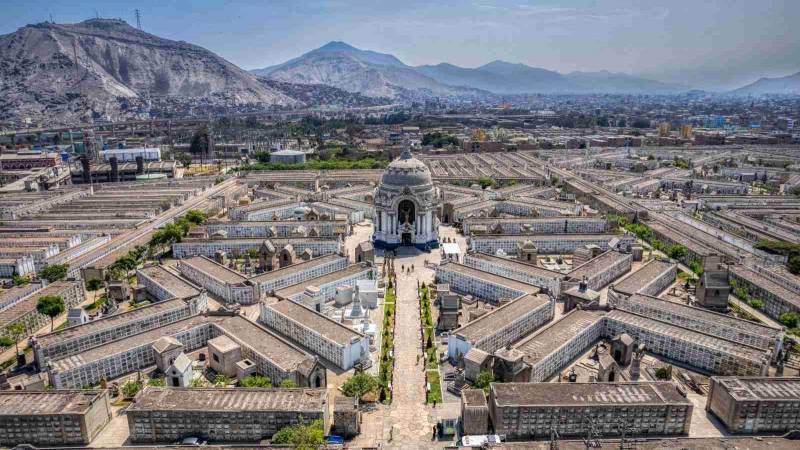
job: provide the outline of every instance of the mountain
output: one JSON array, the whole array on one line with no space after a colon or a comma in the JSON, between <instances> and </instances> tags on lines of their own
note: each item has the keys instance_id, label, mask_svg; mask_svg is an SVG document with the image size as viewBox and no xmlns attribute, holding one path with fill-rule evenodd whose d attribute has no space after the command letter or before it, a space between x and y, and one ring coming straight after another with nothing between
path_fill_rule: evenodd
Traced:
<instances>
[{"instance_id":1,"label":"mountain","mask_svg":"<svg viewBox=\"0 0 800 450\"><path fill-rule=\"evenodd\" d=\"M52 117L64 123L89 120L102 115L119 116L121 99L149 97L203 98L218 102L240 104L293 105L296 101L259 80L255 75L243 70L208 50L185 42L163 39L135 28L120 20L92 19L76 24L43 23L25 26L12 33L0 36L0 120L27 117L38 119Z\"/></svg>"},{"instance_id":2,"label":"mountain","mask_svg":"<svg viewBox=\"0 0 800 450\"><path fill-rule=\"evenodd\" d=\"M474 89L443 84L407 65L391 55L358 49L347 44L334 41L279 65L253 70L254 74L278 81L301 84L323 84L333 86L349 92L355 92L371 97L386 97L393 98L402 97L412 92L434 95L474 95L489 94L478 92Z\"/></svg>"},{"instance_id":3,"label":"mountain","mask_svg":"<svg viewBox=\"0 0 800 450\"><path fill-rule=\"evenodd\" d=\"M800 95L800 72L788 76L775 78L762 78L748 85L742 87L731 92L733 95L753 95L776 94L789 94Z\"/></svg>"},{"instance_id":4,"label":"mountain","mask_svg":"<svg viewBox=\"0 0 800 450\"><path fill-rule=\"evenodd\" d=\"M637 77L621 73L612 73L607 71L593 72L574 72L564 75L557 72L516 63L511 63L497 60L474 69L460 67L445 63L434 65L420 66L416 69L442 83L469 86L500 94L560 93L662 94L688 91L687 87Z\"/></svg>"},{"instance_id":5,"label":"mountain","mask_svg":"<svg viewBox=\"0 0 800 450\"><path fill-rule=\"evenodd\" d=\"M432 66L418 66L417 70L444 84L474 87L498 94L546 93L563 92L574 92L577 88L567 79L557 72L532 67L521 64L515 64L502 61L495 61L474 69L460 67L445 63Z\"/></svg>"},{"instance_id":6,"label":"mountain","mask_svg":"<svg viewBox=\"0 0 800 450\"><path fill-rule=\"evenodd\" d=\"M634 76L623 73L614 73L605 70L596 72L571 72L565 76L582 91L589 92L620 94L669 94L686 92L690 89L685 86L671 83L667 83Z\"/></svg>"}]
</instances>

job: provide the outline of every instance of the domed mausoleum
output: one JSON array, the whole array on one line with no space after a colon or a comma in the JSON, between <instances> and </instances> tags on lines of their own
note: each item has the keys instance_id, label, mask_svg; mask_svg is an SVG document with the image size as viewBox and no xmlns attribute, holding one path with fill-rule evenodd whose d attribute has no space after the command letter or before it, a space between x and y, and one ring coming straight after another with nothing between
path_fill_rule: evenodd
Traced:
<instances>
[{"instance_id":1,"label":"domed mausoleum","mask_svg":"<svg viewBox=\"0 0 800 450\"><path fill-rule=\"evenodd\" d=\"M374 195L374 200L376 216L373 240L376 248L393 249L399 246L415 246L420 249L438 248L438 219L435 212L439 207L440 193L433 183L430 171L423 162L413 157L409 149L405 149L401 156L390 164L384 173Z\"/></svg>"}]
</instances>

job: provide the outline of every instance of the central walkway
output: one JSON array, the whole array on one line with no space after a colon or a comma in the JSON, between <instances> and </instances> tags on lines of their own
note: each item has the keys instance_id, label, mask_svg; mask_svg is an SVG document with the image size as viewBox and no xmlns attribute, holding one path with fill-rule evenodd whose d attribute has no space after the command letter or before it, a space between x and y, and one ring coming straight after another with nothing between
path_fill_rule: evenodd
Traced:
<instances>
[{"instance_id":1,"label":"central walkway","mask_svg":"<svg viewBox=\"0 0 800 450\"><path fill-rule=\"evenodd\" d=\"M379 405L363 413L361 434L349 444L355 448L379 446L392 449L441 449L452 444L452 441L432 441L433 427L440 417L457 417L461 406L457 401L438 405L435 409L426 404L424 361L421 350L419 307L417 296L417 282L429 284L434 281L435 271L424 266L426 260L433 265L440 263L440 250L434 250L429 253L422 252L412 247L401 247L397 252L395 262L398 284L396 288L395 366L393 380L393 400L390 406ZM371 235L371 226L356 229L359 235L353 242L362 242L362 237ZM440 233L454 238L458 235L450 227L440 227ZM383 267L383 258L378 254L375 261L378 267ZM408 274L400 266L407 268L413 265L415 269ZM462 249L467 247L460 236L458 240Z\"/></svg>"},{"instance_id":2,"label":"central walkway","mask_svg":"<svg viewBox=\"0 0 800 450\"><path fill-rule=\"evenodd\" d=\"M420 340L420 319L417 292L418 281L429 283L434 279L434 272L424 267L425 258L432 259L438 252L425 253L412 248L399 248L395 261L395 269L397 273L397 289L395 353L396 359L393 386L394 397L389 412L388 424L391 441L386 444L387 448L412 449L443 446L434 443L431 439L435 419L432 415L432 408L426 405L425 379L424 364L421 357ZM409 268L412 264L415 268L408 276L401 266Z\"/></svg>"}]
</instances>

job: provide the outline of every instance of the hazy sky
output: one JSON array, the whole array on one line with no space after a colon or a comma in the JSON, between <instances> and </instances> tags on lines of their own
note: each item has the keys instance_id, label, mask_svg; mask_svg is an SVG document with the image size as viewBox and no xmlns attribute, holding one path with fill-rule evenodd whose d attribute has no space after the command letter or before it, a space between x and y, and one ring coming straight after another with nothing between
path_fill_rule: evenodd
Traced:
<instances>
[{"instance_id":1,"label":"hazy sky","mask_svg":"<svg viewBox=\"0 0 800 450\"><path fill-rule=\"evenodd\" d=\"M782 76L800 71L800 0L518 0L514 1L466 0L394 1L372 0L289 0L233 1L211 0L175 1L61 0L0 0L0 34L11 32L24 25L48 20L51 13L56 23L75 22L94 16L121 18L135 25L134 8L140 8L143 30L163 37L190 42L208 48L247 70L280 63L333 40L341 40L357 47L390 53L411 65L449 63L473 68L499 58L563 72L605 70L637 74L702 88L737 87L763 76Z\"/></svg>"}]
</instances>

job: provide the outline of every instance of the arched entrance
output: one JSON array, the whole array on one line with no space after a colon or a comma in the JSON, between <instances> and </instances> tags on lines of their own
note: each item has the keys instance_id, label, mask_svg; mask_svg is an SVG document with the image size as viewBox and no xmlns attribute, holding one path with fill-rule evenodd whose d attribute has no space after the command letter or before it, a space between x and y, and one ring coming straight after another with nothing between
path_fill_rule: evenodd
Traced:
<instances>
[{"instance_id":1,"label":"arched entrance","mask_svg":"<svg viewBox=\"0 0 800 450\"><path fill-rule=\"evenodd\" d=\"M416 216L415 205L413 201L407 199L401 201L398 205L397 216L399 225L403 231L401 234L401 241L402 245L413 245L414 243L413 233L410 231L414 229L415 218Z\"/></svg>"}]
</instances>

